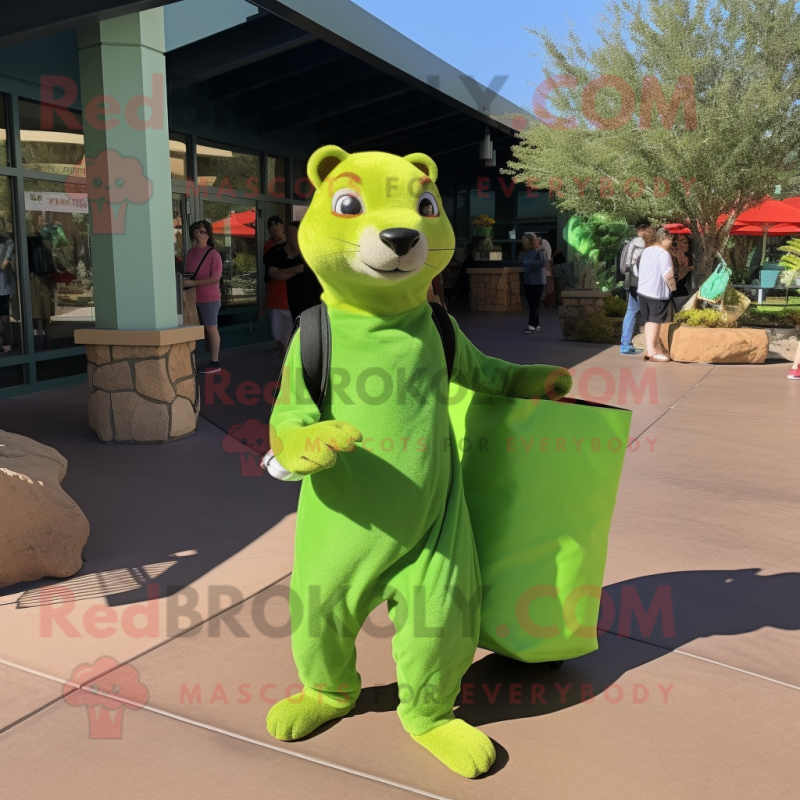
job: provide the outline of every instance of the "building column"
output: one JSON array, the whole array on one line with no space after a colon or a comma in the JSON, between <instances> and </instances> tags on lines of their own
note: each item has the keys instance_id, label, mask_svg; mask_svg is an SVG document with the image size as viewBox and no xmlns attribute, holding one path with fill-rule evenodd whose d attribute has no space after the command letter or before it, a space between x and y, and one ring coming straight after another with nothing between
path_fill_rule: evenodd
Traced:
<instances>
[{"instance_id":1,"label":"building column","mask_svg":"<svg viewBox=\"0 0 800 800\"><path fill-rule=\"evenodd\" d=\"M79 31L78 42L86 160L86 191L88 195L96 328L76 331L75 342L88 345L90 394L89 407L90 424L103 441L166 441L193 433L200 402L176 391L175 370L180 361L181 380L188 378L183 350L194 351L194 342L203 336L199 326L178 327L174 261L163 10L158 8L89 24ZM179 347L181 355L173 360L170 351Z\"/></svg>"}]
</instances>

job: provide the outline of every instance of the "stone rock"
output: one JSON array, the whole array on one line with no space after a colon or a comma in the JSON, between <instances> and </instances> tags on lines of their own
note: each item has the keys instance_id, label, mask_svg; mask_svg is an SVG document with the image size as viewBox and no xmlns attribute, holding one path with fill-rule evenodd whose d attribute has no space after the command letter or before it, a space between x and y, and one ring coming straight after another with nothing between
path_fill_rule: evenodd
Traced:
<instances>
[{"instance_id":1,"label":"stone rock","mask_svg":"<svg viewBox=\"0 0 800 800\"><path fill-rule=\"evenodd\" d=\"M187 398L192 404L195 402L196 396L196 383L193 377L182 381L176 384L176 390L179 396Z\"/></svg>"},{"instance_id":2,"label":"stone rock","mask_svg":"<svg viewBox=\"0 0 800 800\"><path fill-rule=\"evenodd\" d=\"M0 529L0 587L47 577L67 578L77 572L82 564L81 553L89 534L89 523L77 504L61 488L60 483L67 471L67 461L56 450L22 436L0 430L0 482L0 508L3 514Z\"/></svg>"},{"instance_id":3,"label":"stone rock","mask_svg":"<svg viewBox=\"0 0 800 800\"><path fill-rule=\"evenodd\" d=\"M136 391L147 397L167 402L171 402L176 397L175 390L167 372L165 358L137 361L134 366Z\"/></svg>"},{"instance_id":4,"label":"stone rock","mask_svg":"<svg viewBox=\"0 0 800 800\"><path fill-rule=\"evenodd\" d=\"M139 359L161 357L165 355L170 349L170 345L153 346L114 345L112 348L113 361L129 359Z\"/></svg>"},{"instance_id":5,"label":"stone rock","mask_svg":"<svg viewBox=\"0 0 800 800\"><path fill-rule=\"evenodd\" d=\"M112 363L97 367L91 376L92 384L92 388L107 391L112 391L131 390L133 387L129 365L125 362L120 362L116 363Z\"/></svg>"},{"instance_id":6,"label":"stone rock","mask_svg":"<svg viewBox=\"0 0 800 800\"><path fill-rule=\"evenodd\" d=\"M173 383L194 373L192 369L191 352L186 344L174 344L169 352L168 363L168 367L169 375Z\"/></svg>"},{"instance_id":7,"label":"stone rock","mask_svg":"<svg viewBox=\"0 0 800 800\"><path fill-rule=\"evenodd\" d=\"M86 354L88 362L98 365L108 364L111 360L110 347L107 345L86 345Z\"/></svg>"},{"instance_id":8,"label":"stone rock","mask_svg":"<svg viewBox=\"0 0 800 800\"><path fill-rule=\"evenodd\" d=\"M170 438L175 438L185 436L194 432L196 428L197 418L192 404L189 400L179 396L171 405L172 415L170 433Z\"/></svg>"},{"instance_id":9,"label":"stone rock","mask_svg":"<svg viewBox=\"0 0 800 800\"><path fill-rule=\"evenodd\" d=\"M670 351L671 358L676 361L691 363L738 364L750 363L754 364L766 362L768 350L768 338L765 330L744 328L705 328L680 325L673 332Z\"/></svg>"},{"instance_id":10,"label":"stone rock","mask_svg":"<svg viewBox=\"0 0 800 800\"><path fill-rule=\"evenodd\" d=\"M796 329L778 328L766 328L769 345L767 360L784 360L793 362L800 340L800 330Z\"/></svg>"},{"instance_id":11,"label":"stone rock","mask_svg":"<svg viewBox=\"0 0 800 800\"><path fill-rule=\"evenodd\" d=\"M112 393L111 398L115 432L115 441L122 442L162 442L169 440L169 406L162 403L154 403L132 392Z\"/></svg>"},{"instance_id":12,"label":"stone rock","mask_svg":"<svg viewBox=\"0 0 800 800\"><path fill-rule=\"evenodd\" d=\"M90 393L88 401L89 421L90 426L95 432L100 440L106 442L113 441L114 438L111 414L111 395L104 391L98 391Z\"/></svg>"}]
</instances>

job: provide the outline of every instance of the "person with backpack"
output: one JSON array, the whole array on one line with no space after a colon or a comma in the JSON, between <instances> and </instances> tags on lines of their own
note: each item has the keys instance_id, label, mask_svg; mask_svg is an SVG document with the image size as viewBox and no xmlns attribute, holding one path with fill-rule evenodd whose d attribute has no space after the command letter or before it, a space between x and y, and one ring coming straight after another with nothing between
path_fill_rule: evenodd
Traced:
<instances>
[{"instance_id":1,"label":"person with backpack","mask_svg":"<svg viewBox=\"0 0 800 800\"><path fill-rule=\"evenodd\" d=\"M639 312L638 289L638 267L642 252L653 243L655 236L655 230L648 219L644 218L636 222L637 236L625 244L620 257L620 270L624 277L625 287L628 293L626 314L623 321L621 343L621 354L628 355L642 354L642 349L633 347L632 340L636 325L636 319Z\"/></svg>"}]
</instances>

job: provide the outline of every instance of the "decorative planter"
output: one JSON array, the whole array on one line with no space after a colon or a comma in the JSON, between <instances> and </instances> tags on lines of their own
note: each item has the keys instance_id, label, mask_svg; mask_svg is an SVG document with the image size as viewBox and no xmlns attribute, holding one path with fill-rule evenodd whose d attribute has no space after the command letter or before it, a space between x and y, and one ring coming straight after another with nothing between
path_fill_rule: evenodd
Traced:
<instances>
[{"instance_id":1,"label":"decorative planter","mask_svg":"<svg viewBox=\"0 0 800 800\"><path fill-rule=\"evenodd\" d=\"M602 311L604 300L612 293L608 292L589 290L568 290L561 293L562 305L558 307L558 313L562 334L567 338L571 337L578 321L583 318Z\"/></svg>"},{"instance_id":2,"label":"decorative planter","mask_svg":"<svg viewBox=\"0 0 800 800\"><path fill-rule=\"evenodd\" d=\"M667 329L662 328L662 342L667 346L670 356L674 361L686 363L729 364L759 364L766 362L769 351L769 340L765 329L747 328L711 328L690 326L678 323L671 323ZM643 335L637 338L640 347L644 347Z\"/></svg>"},{"instance_id":3,"label":"decorative planter","mask_svg":"<svg viewBox=\"0 0 800 800\"><path fill-rule=\"evenodd\" d=\"M491 237L493 231L493 227L481 227L473 226L477 236L484 237Z\"/></svg>"},{"instance_id":4,"label":"decorative planter","mask_svg":"<svg viewBox=\"0 0 800 800\"><path fill-rule=\"evenodd\" d=\"M520 280L519 276L522 271L520 267L480 268L472 268L467 269L470 287L470 310L481 312L513 312L521 310L520 291Z\"/></svg>"}]
</instances>

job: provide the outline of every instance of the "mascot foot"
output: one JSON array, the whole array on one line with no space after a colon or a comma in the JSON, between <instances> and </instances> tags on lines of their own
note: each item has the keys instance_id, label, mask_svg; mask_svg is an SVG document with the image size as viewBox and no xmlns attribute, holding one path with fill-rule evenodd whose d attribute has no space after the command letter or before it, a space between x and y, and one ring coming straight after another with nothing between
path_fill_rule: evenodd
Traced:
<instances>
[{"instance_id":1,"label":"mascot foot","mask_svg":"<svg viewBox=\"0 0 800 800\"><path fill-rule=\"evenodd\" d=\"M485 734L461 720L454 719L420 736L412 735L412 739L424 747L441 761L450 769L463 777L474 778L488 771L496 759L495 746Z\"/></svg>"},{"instance_id":2,"label":"mascot foot","mask_svg":"<svg viewBox=\"0 0 800 800\"><path fill-rule=\"evenodd\" d=\"M342 707L336 707L323 703L300 692L279 702L269 711L266 721L268 732L274 737L283 741L293 741L303 738L325 723L348 714L353 707L352 703Z\"/></svg>"}]
</instances>

